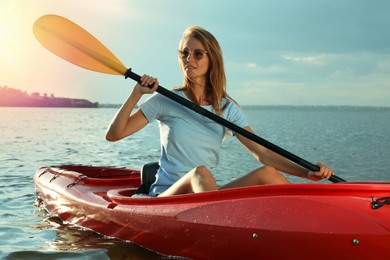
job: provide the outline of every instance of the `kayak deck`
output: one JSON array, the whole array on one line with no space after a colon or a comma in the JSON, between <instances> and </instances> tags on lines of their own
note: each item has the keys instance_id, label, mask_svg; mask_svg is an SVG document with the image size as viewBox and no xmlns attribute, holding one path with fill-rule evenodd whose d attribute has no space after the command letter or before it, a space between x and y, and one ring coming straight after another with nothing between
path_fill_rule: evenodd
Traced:
<instances>
[{"instance_id":1,"label":"kayak deck","mask_svg":"<svg viewBox=\"0 0 390 260\"><path fill-rule=\"evenodd\" d=\"M37 194L49 212L67 222L91 229L103 235L132 241L145 247L163 254L196 258L242 258L275 257L302 258L301 252L305 252L305 257L327 258L335 255L349 257L371 257L375 254L384 258L390 256L387 249L390 244L390 205L384 203L390 194L390 183L386 182L321 184L297 184L256 186L158 198L132 197L141 183L139 170L124 168L74 165L53 167L43 167L37 170L34 180ZM383 203L378 209L372 209L375 201Z\"/></svg>"}]
</instances>

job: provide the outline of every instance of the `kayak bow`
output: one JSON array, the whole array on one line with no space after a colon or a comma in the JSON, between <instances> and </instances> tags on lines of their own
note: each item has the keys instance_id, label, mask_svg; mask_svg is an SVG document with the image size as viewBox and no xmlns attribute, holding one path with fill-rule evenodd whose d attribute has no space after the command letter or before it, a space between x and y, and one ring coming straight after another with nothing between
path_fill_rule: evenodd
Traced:
<instances>
[{"instance_id":1,"label":"kayak bow","mask_svg":"<svg viewBox=\"0 0 390 260\"><path fill-rule=\"evenodd\" d=\"M37 196L51 215L60 217L65 222L93 230L103 235L131 241L162 254L199 259L208 259L241 258L245 259L272 258L302 259L303 255L308 258L325 259L332 257L389 259L390 255L388 250L390 243L390 182L372 182L325 184L298 184L257 186L156 198L132 197L141 183L140 171L126 168L68 165L44 167L37 170L34 179Z\"/></svg>"}]
</instances>

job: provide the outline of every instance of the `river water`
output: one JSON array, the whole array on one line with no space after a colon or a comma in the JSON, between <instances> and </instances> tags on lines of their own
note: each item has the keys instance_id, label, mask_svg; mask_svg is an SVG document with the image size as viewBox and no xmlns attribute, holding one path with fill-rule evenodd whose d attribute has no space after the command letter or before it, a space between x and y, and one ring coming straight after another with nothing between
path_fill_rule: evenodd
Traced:
<instances>
[{"instance_id":1,"label":"river water","mask_svg":"<svg viewBox=\"0 0 390 260\"><path fill-rule=\"evenodd\" d=\"M109 165L137 168L148 162L157 161L160 153L157 123L152 123L142 131L124 140L114 143L105 141L104 136L106 128L116 112L114 108L83 109L71 108L16 108L0 107L0 258L13 259L123 259L127 257L133 259L161 259L165 258L133 244L103 237L92 232L68 226L56 226L45 221L46 213L33 205L35 198L33 176L38 167L43 166L65 164ZM242 107L252 127L259 136L311 162L323 161L333 168L338 176L350 181L390 181L390 108L338 107L290 107L276 106L267 107ZM235 138L227 138L223 145L220 165L215 173L218 184L223 184L259 165L238 142ZM293 182L307 182L297 178L289 178Z\"/></svg>"}]
</instances>

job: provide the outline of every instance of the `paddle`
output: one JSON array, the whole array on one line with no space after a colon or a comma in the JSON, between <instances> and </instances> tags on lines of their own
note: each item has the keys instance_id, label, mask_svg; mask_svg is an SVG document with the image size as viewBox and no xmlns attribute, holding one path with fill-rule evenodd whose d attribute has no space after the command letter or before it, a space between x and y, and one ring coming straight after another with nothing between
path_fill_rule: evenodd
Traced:
<instances>
[{"instance_id":1,"label":"paddle","mask_svg":"<svg viewBox=\"0 0 390 260\"><path fill-rule=\"evenodd\" d=\"M35 36L40 43L46 48L58 56L76 65L93 71L117 75L121 75L139 82L141 77L125 67L123 63L114 55L97 39L78 25L63 17L55 15L46 15L41 17L34 23L33 30ZM311 171L319 171L319 166L313 164L279 147L256 135L218 116L182 97L158 85L157 92L206 117L255 142L302 166ZM346 182L341 177L333 176L329 179L333 182Z\"/></svg>"}]
</instances>

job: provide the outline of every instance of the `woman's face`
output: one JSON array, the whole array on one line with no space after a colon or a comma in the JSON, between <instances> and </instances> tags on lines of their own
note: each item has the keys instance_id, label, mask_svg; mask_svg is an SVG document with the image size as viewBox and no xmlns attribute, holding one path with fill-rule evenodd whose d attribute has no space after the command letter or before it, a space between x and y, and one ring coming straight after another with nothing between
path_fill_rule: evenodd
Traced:
<instances>
[{"instance_id":1,"label":"woman's face","mask_svg":"<svg viewBox=\"0 0 390 260\"><path fill-rule=\"evenodd\" d=\"M185 53L187 57L181 59L181 64L183 72L185 76L193 80L206 79L209 66L209 58L202 43L195 38L190 38L183 43L183 47L180 51Z\"/></svg>"}]
</instances>

